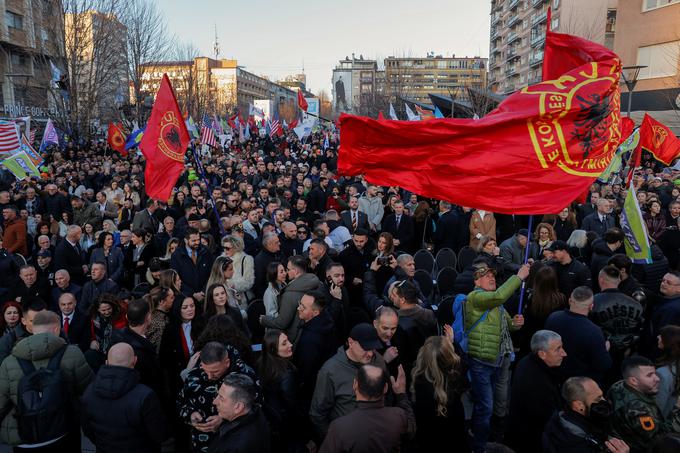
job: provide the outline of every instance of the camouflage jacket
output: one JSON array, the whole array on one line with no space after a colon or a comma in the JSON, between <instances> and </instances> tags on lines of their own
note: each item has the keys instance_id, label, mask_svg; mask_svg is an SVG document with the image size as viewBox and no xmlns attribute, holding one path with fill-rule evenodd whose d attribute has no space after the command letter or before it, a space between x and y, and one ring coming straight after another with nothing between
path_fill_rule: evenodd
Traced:
<instances>
[{"instance_id":1,"label":"camouflage jacket","mask_svg":"<svg viewBox=\"0 0 680 453\"><path fill-rule=\"evenodd\" d=\"M652 440L667 432L680 432L680 411L676 407L665 420L653 396L643 394L624 384L624 381L620 381L611 386L606 398L612 403L614 412L612 421L614 430L616 433L615 437L619 437L629 445L631 453L645 452Z\"/></svg>"}]
</instances>

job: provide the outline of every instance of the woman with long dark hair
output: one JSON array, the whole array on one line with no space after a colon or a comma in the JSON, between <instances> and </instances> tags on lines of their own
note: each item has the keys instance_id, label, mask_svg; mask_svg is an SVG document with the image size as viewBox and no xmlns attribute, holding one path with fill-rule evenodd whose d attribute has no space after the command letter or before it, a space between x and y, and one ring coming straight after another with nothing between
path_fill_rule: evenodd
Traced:
<instances>
[{"instance_id":1,"label":"woman with long dark hair","mask_svg":"<svg viewBox=\"0 0 680 453\"><path fill-rule=\"evenodd\" d=\"M396 259L394 251L394 239L391 233L386 232L382 232L378 237L375 253L377 257L387 260L391 258ZM376 273L376 287L378 294L382 294L387 283L394 274L393 268L388 263L380 266L379 270Z\"/></svg>"},{"instance_id":2,"label":"woman with long dark hair","mask_svg":"<svg viewBox=\"0 0 680 453\"><path fill-rule=\"evenodd\" d=\"M453 331L449 328L444 336L430 336L419 351L411 374L412 378L410 387L418 429L416 435L418 451L428 452L440 449L442 445L448 445L447 451L462 452L470 451L466 441L465 418L461 397L466 385L465 374L461 360L453 347ZM451 439L457 439L452 444Z\"/></svg>"},{"instance_id":3,"label":"woman with long dark hair","mask_svg":"<svg viewBox=\"0 0 680 453\"><path fill-rule=\"evenodd\" d=\"M90 260L90 267L96 262L102 262L106 264L107 272L107 276L119 284L124 274L124 258L122 250L114 245L114 236L111 232L102 231L99 236L97 244L99 246L93 250Z\"/></svg>"},{"instance_id":4,"label":"woman with long dark hair","mask_svg":"<svg viewBox=\"0 0 680 453\"><path fill-rule=\"evenodd\" d=\"M278 297L283 288L285 287L287 274L285 266L276 260L267 266L266 275L268 286L263 296L263 302L265 306L267 316L277 317L279 309L278 301Z\"/></svg>"},{"instance_id":5,"label":"woman with long dark hair","mask_svg":"<svg viewBox=\"0 0 680 453\"><path fill-rule=\"evenodd\" d=\"M228 288L223 284L216 283L208 287L206 294L205 311L204 311L206 319L210 319L216 315L225 315L231 318L234 323L239 327L246 336L249 336L250 334L240 310L229 303Z\"/></svg>"},{"instance_id":6,"label":"woman with long dark hair","mask_svg":"<svg viewBox=\"0 0 680 453\"><path fill-rule=\"evenodd\" d=\"M663 416L666 417L670 414L680 393L680 377L677 372L680 368L680 326L670 325L661 328L658 340L658 347L662 350L662 355L657 362L657 374L660 379L659 390L655 397L657 404L661 411Z\"/></svg>"},{"instance_id":7,"label":"woman with long dark hair","mask_svg":"<svg viewBox=\"0 0 680 453\"><path fill-rule=\"evenodd\" d=\"M84 353L86 359L91 368L96 372L100 366L104 364L106 359L106 354L111 344L112 335L114 330L124 328L127 323L124 312L118 300L115 296L108 294L101 294L90 307L89 312L91 323L91 340L89 350Z\"/></svg>"},{"instance_id":8,"label":"woman with long dark hair","mask_svg":"<svg viewBox=\"0 0 680 453\"><path fill-rule=\"evenodd\" d=\"M207 342L216 341L234 347L238 352L242 360L250 366L255 365L250 338L238 327L230 316L223 314L218 314L206 320L205 327L194 344L194 351L200 351Z\"/></svg>"},{"instance_id":9,"label":"woman with long dark hair","mask_svg":"<svg viewBox=\"0 0 680 453\"><path fill-rule=\"evenodd\" d=\"M299 386L296 369L291 360L293 353L293 345L289 340L285 333L275 329L267 332L263 338L262 354L258 362L257 370L260 377L265 401L268 409L270 425L272 429L273 447L272 451L279 452L303 452L303 435L305 424L305 420L299 401Z\"/></svg>"}]
</instances>

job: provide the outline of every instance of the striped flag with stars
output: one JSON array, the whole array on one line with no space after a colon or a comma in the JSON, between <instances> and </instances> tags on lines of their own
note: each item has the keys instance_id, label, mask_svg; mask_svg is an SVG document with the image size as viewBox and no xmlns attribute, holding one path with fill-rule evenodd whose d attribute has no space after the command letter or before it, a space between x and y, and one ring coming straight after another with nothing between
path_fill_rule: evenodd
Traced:
<instances>
[{"instance_id":1,"label":"striped flag with stars","mask_svg":"<svg viewBox=\"0 0 680 453\"><path fill-rule=\"evenodd\" d=\"M206 145L213 147L217 147L217 141L214 132L212 128L212 120L208 115L204 115L202 127L201 132L201 142Z\"/></svg>"}]
</instances>

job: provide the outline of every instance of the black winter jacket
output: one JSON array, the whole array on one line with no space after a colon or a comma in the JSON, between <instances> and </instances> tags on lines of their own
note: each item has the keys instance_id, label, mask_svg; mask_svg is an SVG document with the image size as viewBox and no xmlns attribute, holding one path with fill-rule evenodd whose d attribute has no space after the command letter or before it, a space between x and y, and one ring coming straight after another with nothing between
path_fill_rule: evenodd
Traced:
<instances>
[{"instance_id":1,"label":"black winter jacket","mask_svg":"<svg viewBox=\"0 0 680 453\"><path fill-rule=\"evenodd\" d=\"M82 422L84 434L93 442L100 453L115 452L142 453L161 452L161 444L167 437L168 432L159 399L149 387L139 383L138 373L133 369L117 366L103 365L82 397Z\"/></svg>"},{"instance_id":2,"label":"black winter jacket","mask_svg":"<svg viewBox=\"0 0 680 453\"><path fill-rule=\"evenodd\" d=\"M270 442L270 430L267 421L259 407L255 407L250 413L231 422L222 423L217 436L208 449L208 453L269 453L271 449Z\"/></svg>"}]
</instances>

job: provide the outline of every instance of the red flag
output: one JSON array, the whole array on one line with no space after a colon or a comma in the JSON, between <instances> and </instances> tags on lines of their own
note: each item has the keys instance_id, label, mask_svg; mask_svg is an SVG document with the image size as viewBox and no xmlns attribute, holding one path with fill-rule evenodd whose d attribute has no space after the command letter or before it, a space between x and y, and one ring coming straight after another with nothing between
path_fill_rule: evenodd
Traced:
<instances>
[{"instance_id":1,"label":"red flag","mask_svg":"<svg viewBox=\"0 0 680 453\"><path fill-rule=\"evenodd\" d=\"M107 142L112 149L116 151L123 156L127 156L128 152L126 151L125 146L126 140L125 135L122 130L122 125L119 123L109 123L107 138Z\"/></svg>"},{"instance_id":2,"label":"red flag","mask_svg":"<svg viewBox=\"0 0 680 453\"><path fill-rule=\"evenodd\" d=\"M680 156L680 141L668 127L653 118L646 113L640 127L640 147L652 153L656 159L670 166L674 159Z\"/></svg>"},{"instance_id":3,"label":"red flag","mask_svg":"<svg viewBox=\"0 0 680 453\"><path fill-rule=\"evenodd\" d=\"M296 118L288 124L288 129L291 130L297 127L299 122L297 118Z\"/></svg>"},{"instance_id":4,"label":"red flag","mask_svg":"<svg viewBox=\"0 0 680 453\"><path fill-rule=\"evenodd\" d=\"M298 104L301 109L306 112L308 108L308 104L301 90L298 90L297 99L298 97Z\"/></svg>"},{"instance_id":5,"label":"red flag","mask_svg":"<svg viewBox=\"0 0 680 453\"><path fill-rule=\"evenodd\" d=\"M140 144L140 148L146 159L145 178L145 189L148 196L157 200L167 201L170 197L171 191L184 169L184 155L190 140L189 134L177 103L176 98L169 80L167 74L164 74L144 135Z\"/></svg>"},{"instance_id":6,"label":"red flag","mask_svg":"<svg viewBox=\"0 0 680 453\"><path fill-rule=\"evenodd\" d=\"M384 121L386 120L383 114L382 110L380 110L378 114L378 116L377 120L380 121Z\"/></svg>"},{"instance_id":7,"label":"red flag","mask_svg":"<svg viewBox=\"0 0 680 453\"><path fill-rule=\"evenodd\" d=\"M537 214L558 212L586 190L609 164L621 140L619 83L621 63L615 54L602 46L577 37L548 32L546 46L550 51L549 61L561 67L562 73L539 84L527 87L510 96L494 111L479 120L463 119L439 119L417 122L388 121L384 122L348 115L341 116L342 144L340 148L338 165L339 175L350 176L362 174L372 183L388 186L399 186L419 195L447 200L460 205L509 214ZM562 65L566 61L570 62L569 68ZM556 73L548 68L547 74Z\"/></svg>"}]
</instances>

